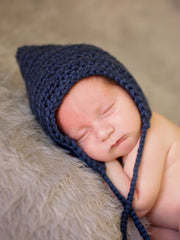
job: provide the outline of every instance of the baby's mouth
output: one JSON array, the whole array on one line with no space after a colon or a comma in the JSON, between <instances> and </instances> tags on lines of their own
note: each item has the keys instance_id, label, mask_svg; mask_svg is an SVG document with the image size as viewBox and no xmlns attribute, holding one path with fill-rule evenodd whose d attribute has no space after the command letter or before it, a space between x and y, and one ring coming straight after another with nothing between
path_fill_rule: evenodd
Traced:
<instances>
[{"instance_id":1,"label":"baby's mouth","mask_svg":"<svg viewBox=\"0 0 180 240\"><path fill-rule=\"evenodd\" d=\"M117 140L111 147L111 149L118 147L126 138L126 136L123 136Z\"/></svg>"}]
</instances>

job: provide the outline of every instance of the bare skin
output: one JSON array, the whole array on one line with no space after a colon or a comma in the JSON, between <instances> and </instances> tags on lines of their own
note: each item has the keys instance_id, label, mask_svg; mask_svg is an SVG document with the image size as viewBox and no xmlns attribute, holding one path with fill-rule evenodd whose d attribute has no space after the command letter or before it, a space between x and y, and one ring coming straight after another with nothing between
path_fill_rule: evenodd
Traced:
<instances>
[{"instance_id":1,"label":"bare skin","mask_svg":"<svg viewBox=\"0 0 180 240\"><path fill-rule=\"evenodd\" d=\"M67 94L57 112L57 123L68 136L76 140L78 145L91 157L96 160L105 162L107 175L125 198L127 198L138 148L141 134L141 120L137 109L134 103L127 93L120 87L107 82L103 77L92 77L79 81ZM147 216L152 224L151 230L152 234L151 239L163 239L176 240L180 239L179 231L180 225L180 128L158 114L153 112L151 119L151 126L148 130L142 157L137 182L133 203L134 208L139 217ZM117 160L118 157L122 157L123 167Z\"/></svg>"}]
</instances>

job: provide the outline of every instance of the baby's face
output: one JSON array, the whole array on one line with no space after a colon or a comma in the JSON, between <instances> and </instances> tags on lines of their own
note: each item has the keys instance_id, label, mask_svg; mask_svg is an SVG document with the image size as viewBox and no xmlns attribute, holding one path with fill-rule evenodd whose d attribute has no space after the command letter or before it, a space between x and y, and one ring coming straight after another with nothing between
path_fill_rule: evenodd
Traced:
<instances>
[{"instance_id":1,"label":"baby's face","mask_svg":"<svg viewBox=\"0 0 180 240\"><path fill-rule=\"evenodd\" d=\"M122 156L126 156L131 151L138 141L140 136L141 122L139 113L133 101L127 93L120 87L107 82L104 78L92 76L75 84L73 87L65 97L57 112L57 122L63 132L76 141L77 143L88 156L99 161L110 161Z\"/></svg>"}]
</instances>

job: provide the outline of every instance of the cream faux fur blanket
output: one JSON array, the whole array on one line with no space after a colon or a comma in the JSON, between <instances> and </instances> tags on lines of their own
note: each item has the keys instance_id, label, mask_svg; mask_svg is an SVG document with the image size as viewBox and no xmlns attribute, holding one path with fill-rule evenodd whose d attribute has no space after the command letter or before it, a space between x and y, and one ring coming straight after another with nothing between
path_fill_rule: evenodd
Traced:
<instances>
[{"instance_id":1,"label":"cream faux fur blanket","mask_svg":"<svg viewBox=\"0 0 180 240\"><path fill-rule=\"evenodd\" d=\"M121 239L120 226L120 216L122 209L120 203L113 198L109 193L100 176L95 173L84 165L80 160L69 156L58 147L54 145L51 141L43 132L31 113L25 91L23 83L13 88L5 86L1 82L0 87L0 188L0 239L3 240L62 240L86 240L114 240ZM134 240L141 239L130 219L128 231L128 239Z\"/></svg>"}]
</instances>

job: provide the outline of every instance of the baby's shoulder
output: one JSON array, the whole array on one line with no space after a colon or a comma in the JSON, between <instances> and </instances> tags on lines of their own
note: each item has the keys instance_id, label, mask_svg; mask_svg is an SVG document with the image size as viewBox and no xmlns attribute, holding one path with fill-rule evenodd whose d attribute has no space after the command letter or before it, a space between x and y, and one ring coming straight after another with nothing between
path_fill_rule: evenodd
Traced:
<instances>
[{"instance_id":1,"label":"baby's shoulder","mask_svg":"<svg viewBox=\"0 0 180 240\"><path fill-rule=\"evenodd\" d=\"M153 112L152 115L151 122L150 120L151 126L149 131L149 135L153 138L155 137L160 140L164 142L167 142L167 144L171 144L175 141L180 141L180 127L176 125L161 115L155 112Z\"/></svg>"},{"instance_id":2,"label":"baby's shoulder","mask_svg":"<svg viewBox=\"0 0 180 240\"><path fill-rule=\"evenodd\" d=\"M151 120L151 126L148 132L147 136L147 140L146 149L155 150L157 150L153 152L156 153L158 157L159 156L163 154L166 161L166 166L167 166L178 159L179 159L178 154L180 154L180 127L176 125L161 115L157 113L153 112Z\"/></svg>"}]
</instances>

